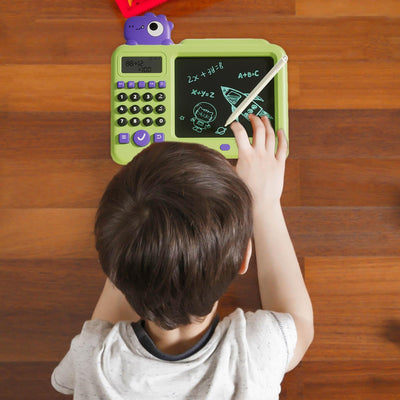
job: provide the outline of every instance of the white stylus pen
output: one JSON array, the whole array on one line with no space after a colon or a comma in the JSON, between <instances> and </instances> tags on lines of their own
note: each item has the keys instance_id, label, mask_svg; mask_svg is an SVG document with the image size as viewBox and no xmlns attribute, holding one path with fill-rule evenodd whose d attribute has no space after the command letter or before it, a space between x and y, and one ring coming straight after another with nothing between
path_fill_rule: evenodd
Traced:
<instances>
[{"instance_id":1,"label":"white stylus pen","mask_svg":"<svg viewBox=\"0 0 400 400\"><path fill-rule=\"evenodd\" d=\"M231 115L230 115L225 124L226 127L239 117L245 109L257 96L264 88L274 77L287 62L288 58L286 54L277 62L265 76L257 85L240 104Z\"/></svg>"}]
</instances>

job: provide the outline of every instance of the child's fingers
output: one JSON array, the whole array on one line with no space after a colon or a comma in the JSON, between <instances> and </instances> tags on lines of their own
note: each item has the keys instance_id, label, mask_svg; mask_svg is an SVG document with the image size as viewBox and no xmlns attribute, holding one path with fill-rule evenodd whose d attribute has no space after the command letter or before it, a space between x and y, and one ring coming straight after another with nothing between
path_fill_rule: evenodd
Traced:
<instances>
[{"instance_id":1,"label":"child's fingers","mask_svg":"<svg viewBox=\"0 0 400 400\"><path fill-rule=\"evenodd\" d=\"M271 154L275 154L275 134L274 129L273 129L269 119L267 116L263 116L265 117L262 117L262 121L265 127L266 133L266 143L265 147L267 152Z\"/></svg>"},{"instance_id":2,"label":"child's fingers","mask_svg":"<svg viewBox=\"0 0 400 400\"><path fill-rule=\"evenodd\" d=\"M248 135L245 129L242 125L242 124L236 121L229 125L233 132L238 146L239 152L239 153L243 150L247 149L251 147L251 145L249 141Z\"/></svg>"},{"instance_id":3,"label":"child's fingers","mask_svg":"<svg viewBox=\"0 0 400 400\"><path fill-rule=\"evenodd\" d=\"M264 149L265 147L265 129L264 125L259 117L258 117L253 114L249 114L249 118L252 126L253 132L253 147L255 148Z\"/></svg>"},{"instance_id":4,"label":"child's fingers","mask_svg":"<svg viewBox=\"0 0 400 400\"><path fill-rule=\"evenodd\" d=\"M277 133L278 139L278 147L276 155L276 158L280 161L285 161L287 156L287 149L288 145L287 142L283 129L279 129Z\"/></svg>"}]
</instances>

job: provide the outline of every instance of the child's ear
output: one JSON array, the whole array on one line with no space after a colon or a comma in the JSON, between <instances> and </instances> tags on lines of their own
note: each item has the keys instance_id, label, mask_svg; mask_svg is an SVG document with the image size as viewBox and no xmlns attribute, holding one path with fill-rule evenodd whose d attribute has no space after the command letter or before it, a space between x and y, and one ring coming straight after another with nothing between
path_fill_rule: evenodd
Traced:
<instances>
[{"instance_id":1,"label":"child's ear","mask_svg":"<svg viewBox=\"0 0 400 400\"><path fill-rule=\"evenodd\" d=\"M241 275L245 274L247 271L252 253L252 240L250 239L248 243L248 244L244 258L242 264L240 268L239 273Z\"/></svg>"}]
</instances>

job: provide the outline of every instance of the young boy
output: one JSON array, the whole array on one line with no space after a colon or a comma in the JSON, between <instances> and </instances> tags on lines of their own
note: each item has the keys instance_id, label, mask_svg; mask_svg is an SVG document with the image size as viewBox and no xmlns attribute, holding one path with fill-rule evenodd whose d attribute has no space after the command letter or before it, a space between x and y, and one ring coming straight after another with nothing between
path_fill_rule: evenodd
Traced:
<instances>
[{"instance_id":1,"label":"young boy","mask_svg":"<svg viewBox=\"0 0 400 400\"><path fill-rule=\"evenodd\" d=\"M277 131L278 147L275 155L275 134L267 118L252 116L253 144L249 142L246 131L240 123L234 122L231 126L239 148L239 157L235 170L221 155L200 145L172 143L154 144L139 154L112 179L101 200L95 224L96 245L102 267L108 278L91 320L85 323L81 333L73 339L70 350L52 374L52 385L61 393L74 395L74 399L278 399L283 375L299 363L313 339L313 314L311 304L285 223L280 203L283 184L287 145L282 131ZM236 275L246 273L252 250L252 235L254 239L262 310L244 313L240 308L219 322L217 314L218 301Z\"/></svg>"}]
</instances>

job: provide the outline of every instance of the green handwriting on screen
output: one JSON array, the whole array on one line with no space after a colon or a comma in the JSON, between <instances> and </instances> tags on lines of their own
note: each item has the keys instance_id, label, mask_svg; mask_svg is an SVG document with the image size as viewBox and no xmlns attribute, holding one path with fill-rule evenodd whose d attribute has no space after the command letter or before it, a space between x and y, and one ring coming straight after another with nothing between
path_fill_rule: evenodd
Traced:
<instances>
[{"instance_id":1,"label":"green handwriting on screen","mask_svg":"<svg viewBox=\"0 0 400 400\"><path fill-rule=\"evenodd\" d=\"M248 58L234 57L212 57L193 58L176 58L175 63L175 114L176 136L186 138L199 136L208 137L222 136L233 137L232 131L224 126L226 120L229 116L269 70L275 65L271 57L252 57L250 62ZM274 106L274 86L271 82L254 100L240 116L239 120L246 128L250 127L248 114L253 113L261 117L267 115L273 124ZM251 129L247 130L251 133Z\"/></svg>"}]
</instances>

